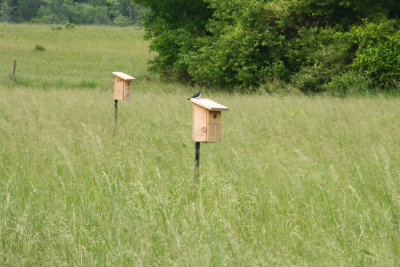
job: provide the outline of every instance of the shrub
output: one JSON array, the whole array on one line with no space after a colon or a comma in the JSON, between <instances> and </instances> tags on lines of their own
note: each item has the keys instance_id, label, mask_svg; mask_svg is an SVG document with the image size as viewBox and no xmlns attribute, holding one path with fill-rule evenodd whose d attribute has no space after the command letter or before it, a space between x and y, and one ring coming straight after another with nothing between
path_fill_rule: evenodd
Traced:
<instances>
[{"instance_id":1,"label":"shrub","mask_svg":"<svg viewBox=\"0 0 400 267\"><path fill-rule=\"evenodd\" d=\"M353 43L354 59L352 66L355 70L368 76L372 81L375 86L386 87L390 87L400 80L400 33L398 21L392 20L385 20L379 23L367 22L360 26L353 27L348 34L348 42Z\"/></svg>"},{"instance_id":2,"label":"shrub","mask_svg":"<svg viewBox=\"0 0 400 267\"><path fill-rule=\"evenodd\" d=\"M72 23L67 23L65 26L66 29L72 29L76 28L76 25Z\"/></svg>"},{"instance_id":3,"label":"shrub","mask_svg":"<svg viewBox=\"0 0 400 267\"><path fill-rule=\"evenodd\" d=\"M41 45L36 44L34 48L34 51L44 52L45 51L45 47Z\"/></svg>"},{"instance_id":4,"label":"shrub","mask_svg":"<svg viewBox=\"0 0 400 267\"><path fill-rule=\"evenodd\" d=\"M54 30L58 30L59 31L63 29L61 26L52 26L51 29Z\"/></svg>"},{"instance_id":5,"label":"shrub","mask_svg":"<svg viewBox=\"0 0 400 267\"><path fill-rule=\"evenodd\" d=\"M118 15L115 19L114 17L113 23L114 25L121 26L127 26L132 25L132 21L129 18L122 15Z\"/></svg>"},{"instance_id":6,"label":"shrub","mask_svg":"<svg viewBox=\"0 0 400 267\"><path fill-rule=\"evenodd\" d=\"M339 76L344 73L349 69L349 65L352 61L351 54L346 50L342 40L342 33L338 32L331 28L319 29L321 28L314 28L310 29L306 29L299 33L299 36L296 40L295 45L291 51L292 55L290 55L291 59L301 62L299 70L292 73L291 82L303 92L308 93L318 93L325 92L327 88L325 86L335 77Z\"/></svg>"},{"instance_id":7,"label":"shrub","mask_svg":"<svg viewBox=\"0 0 400 267\"><path fill-rule=\"evenodd\" d=\"M259 93L259 92L263 93L264 92L275 95L301 95L302 93L300 90L291 83L288 83L281 80L275 79L271 79L265 83L260 86L256 92Z\"/></svg>"},{"instance_id":8,"label":"shrub","mask_svg":"<svg viewBox=\"0 0 400 267\"><path fill-rule=\"evenodd\" d=\"M323 90L332 95L338 96L355 95L360 95L364 94L373 90L373 84L370 78L366 75L353 71L349 71L342 74L332 77L331 81L323 85Z\"/></svg>"}]
</instances>

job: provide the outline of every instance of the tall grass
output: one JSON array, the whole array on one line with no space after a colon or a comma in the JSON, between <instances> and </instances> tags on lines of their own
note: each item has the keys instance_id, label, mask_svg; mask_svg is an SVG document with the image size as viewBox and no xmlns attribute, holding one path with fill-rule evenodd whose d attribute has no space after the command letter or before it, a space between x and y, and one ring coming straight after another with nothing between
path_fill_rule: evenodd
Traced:
<instances>
[{"instance_id":1,"label":"tall grass","mask_svg":"<svg viewBox=\"0 0 400 267\"><path fill-rule=\"evenodd\" d=\"M74 87L57 88L53 84L54 79L70 79L77 82L86 79L81 73L62 72L62 63L55 62L60 76L49 77L34 68L25 70L26 77L49 82L48 87L33 90L34 86L18 84L2 76L0 109L0 266L57 266L66 265L89 266L139 266L170 265L181 266L326 265L330 266L347 265L396 266L400 264L399 220L400 210L400 99L383 97L342 99L321 97L250 95L228 95L206 92L205 96L230 107L222 116L222 143L201 145L200 181L197 185L193 180L194 148L191 138L192 107L185 99L195 89L173 84L168 84L153 78L134 84L133 100L120 103L117 129L114 124L112 93L97 86L91 89ZM121 57L122 66L112 65L119 59L113 59L108 70L107 64L88 67L87 71L99 85L107 85L111 79L109 71L122 71L141 77L147 76L144 63L135 71L126 66L131 64ZM81 34L82 42L98 43L106 35L125 36L124 29L100 27L82 27L92 34ZM20 32L17 41L46 26L0 25ZM64 63L79 66L80 57L64 58ZM132 47L143 45L143 54L147 53L145 42L132 38ZM104 39L104 46L116 46L109 54L118 55L119 47ZM128 30L133 35L140 36L142 31ZM38 67L40 60L29 58ZM103 71L105 76L99 75L97 70ZM8 68L1 63L2 71Z\"/></svg>"}]
</instances>

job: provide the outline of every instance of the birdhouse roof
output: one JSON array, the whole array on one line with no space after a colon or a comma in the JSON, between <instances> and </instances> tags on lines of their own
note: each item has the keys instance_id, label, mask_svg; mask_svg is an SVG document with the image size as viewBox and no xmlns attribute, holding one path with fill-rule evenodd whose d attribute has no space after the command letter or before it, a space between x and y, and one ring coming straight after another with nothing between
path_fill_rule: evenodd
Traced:
<instances>
[{"instance_id":1,"label":"birdhouse roof","mask_svg":"<svg viewBox=\"0 0 400 267\"><path fill-rule=\"evenodd\" d=\"M113 75L118 77L119 78L123 80L128 81L136 80L136 78L130 76L122 72L112 72Z\"/></svg>"},{"instance_id":2,"label":"birdhouse roof","mask_svg":"<svg viewBox=\"0 0 400 267\"><path fill-rule=\"evenodd\" d=\"M229 108L213 101L208 99L197 98L191 98L190 101L195 104L212 111L228 111L229 109Z\"/></svg>"}]
</instances>

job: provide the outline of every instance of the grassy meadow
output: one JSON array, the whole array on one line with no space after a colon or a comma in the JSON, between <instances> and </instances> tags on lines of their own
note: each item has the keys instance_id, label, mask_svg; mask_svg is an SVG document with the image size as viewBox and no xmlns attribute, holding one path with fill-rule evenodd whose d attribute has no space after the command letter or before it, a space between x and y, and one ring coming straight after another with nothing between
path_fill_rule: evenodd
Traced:
<instances>
[{"instance_id":1,"label":"grassy meadow","mask_svg":"<svg viewBox=\"0 0 400 267\"><path fill-rule=\"evenodd\" d=\"M194 182L194 146L191 139L192 107L185 99L199 89L162 80L147 71L146 62L152 57L141 29L92 26L78 26L73 29L59 29L49 26L0 24L0 189L0 266L400 266L400 99L381 96L350 98L287 96L225 94L203 89L205 96L231 108L222 115L222 143L201 144L200 177L198 184ZM121 71L138 78L134 83L132 100L120 102L118 124L115 128L111 71ZM17 58L17 73L15 79L11 75L13 58ZM36 45L43 46L46 50L35 49Z\"/></svg>"}]
</instances>

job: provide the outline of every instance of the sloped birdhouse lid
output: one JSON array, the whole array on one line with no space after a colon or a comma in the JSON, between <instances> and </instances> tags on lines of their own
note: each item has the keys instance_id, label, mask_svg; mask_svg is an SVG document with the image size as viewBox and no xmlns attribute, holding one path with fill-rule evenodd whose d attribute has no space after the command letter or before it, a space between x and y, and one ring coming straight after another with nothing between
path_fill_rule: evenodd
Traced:
<instances>
[{"instance_id":1,"label":"sloped birdhouse lid","mask_svg":"<svg viewBox=\"0 0 400 267\"><path fill-rule=\"evenodd\" d=\"M123 80L128 81L136 80L136 78L130 76L122 72L112 72L113 75L118 77L119 78Z\"/></svg>"},{"instance_id":2,"label":"sloped birdhouse lid","mask_svg":"<svg viewBox=\"0 0 400 267\"><path fill-rule=\"evenodd\" d=\"M208 99L197 98L191 98L190 101L195 104L212 111L228 111L229 109L229 108L213 101Z\"/></svg>"}]
</instances>

